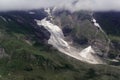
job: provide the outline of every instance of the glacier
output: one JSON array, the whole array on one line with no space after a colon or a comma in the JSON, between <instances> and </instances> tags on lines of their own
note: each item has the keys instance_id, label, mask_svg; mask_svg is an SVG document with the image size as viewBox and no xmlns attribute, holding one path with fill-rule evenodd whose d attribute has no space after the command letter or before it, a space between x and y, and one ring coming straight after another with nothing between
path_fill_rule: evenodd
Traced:
<instances>
[{"instance_id":1,"label":"glacier","mask_svg":"<svg viewBox=\"0 0 120 80\"><path fill-rule=\"evenodd\" d=\"M37 25L42 26L49 31L51 35L49 41L48 39L48 44L50 44L57 49L62 53L63 53L69 56L81 61L92 64L104 64L104 63L101 58L98 57L98 56L92 47L93 46L88 46L87 48L83 49L82 50L74 47L75 46L70 45L68 41L66 41L63 33L61 28L59 26L55 25L49 21L53 19L47 20L47 17L45 18L41 20L35 20L37 23ZM45 10L48 14L50 17L51 18L50 10Z\"/></svg>"}]
</instances>

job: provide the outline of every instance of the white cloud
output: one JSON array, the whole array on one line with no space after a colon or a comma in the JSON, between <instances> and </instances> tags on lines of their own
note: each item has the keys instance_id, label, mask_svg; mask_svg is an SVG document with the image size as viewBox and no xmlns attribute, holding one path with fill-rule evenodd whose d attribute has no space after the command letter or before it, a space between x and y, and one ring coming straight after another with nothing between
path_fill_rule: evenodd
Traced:
<instances>
[{"instance_id":1,"label":"white cloud","mask_svg":"<svg viewBox=\"0 0 120 80\"><path fill-rule=\"evenodd\" d=\"M120 11L120 0L0 0L0 11L16 10L21 10L36 9L48 7L54 7L56 6L58 8L65 8L73 11L80 10L87 10L102 11L107 11L111 10Z\"/></svg>"}]
</instances>

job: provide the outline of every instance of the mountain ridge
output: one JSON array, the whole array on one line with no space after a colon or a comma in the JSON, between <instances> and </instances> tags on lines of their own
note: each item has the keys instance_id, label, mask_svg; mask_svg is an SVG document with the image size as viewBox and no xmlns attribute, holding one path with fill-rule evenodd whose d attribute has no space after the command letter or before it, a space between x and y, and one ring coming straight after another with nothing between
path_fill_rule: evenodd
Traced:
<instances>
[{"instance_id":1,"label":"mountain ridge","mask_svg":"<svg viewBox=\"0 0 120 80\"><path fill-rule=\"evenodd\" d=\"M38 26L34 20L35 19L39 17L35 16L37 12L36 10L34 15L30 13L31 11L26 12L25 10L25 14L20 12L15 13L17 12L11 13L7 12L4 16L2 15L7 21L7 22L2 18L0 18L0 33L1 31L0 40L0 44L2 48L4 48L6 54L8 54L8 57L2 57L0 61L1 64L0 69L1 80L52 80L77 80L81 79L88 80L97 80L98 78L102 80L108 80L112 79L114 80L118 80L120 79L119 74L120 76L119 69L119 62L117 63L111 63L109 64L111 65L95 65L87 64L65 55L61 53L50 45L47 42L51 35L47 30L42 27L44 26ZM61 12L58 16L54 14L54 18L56 22L53 23L57 25L56 17L62 26L62 30L64 30L64 35L66 35L67 39L65 40L72 40L75 42L74 46L79 47L80 45L83 49L84 48L91 44L91 45L95 45L93 40L92 42L91 40L96 39L92 36L96 33L97 28L93 25L89 16L85 16L85 18L83 17L83 13L75 13L71 15L67 16L66 12ZM99 33L99 35L95 36L98 38L96 38L99 43L100 39L102 41L98 44L100 48L101 47L100 43L102 42L103 45L105 37L103 34ZM39 10L38 10L38 14L42 15L42 19L41 17L38 19L42 20L44 14L46 18L46 13L42 12L39 12ZM112 67L111 64L117 65L116 67L112 65ZM80 14L80 17L78 17L78 14ZM101 53L99 55L103 57ZM74 29L74 26L78 26L76 27ZM79 23L76 25L74 24ZM68 26L70 27L65 27Z\"/></svg>"}]
</instances>

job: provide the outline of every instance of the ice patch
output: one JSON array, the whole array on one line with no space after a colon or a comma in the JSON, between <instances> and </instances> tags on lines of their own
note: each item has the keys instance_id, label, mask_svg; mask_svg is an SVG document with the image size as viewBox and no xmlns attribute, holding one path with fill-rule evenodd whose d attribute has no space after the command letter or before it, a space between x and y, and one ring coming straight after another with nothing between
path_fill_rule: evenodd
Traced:
<instances>
[{"instance_id":1,"label":"ice patch","mask_svg":"<svg viewBox=\"0 0 120 80\"><path fill-rule=\"evenodd\" d=\"M101 28L99 24L97 23L96 19L93 18L92 20L95 26L99 28Z\"/></svg>"},{"instance_id":2,"label":"ice patch","mask_svg":"<svg viewBox=\"0 0 120 80\"><path fill-rule=\"evenodd\" d=\"M91 46L90 46L86 48L79 53L79 55L87 60L88 60L89 63L92 63L90 62L97 64L99 64L101 62L102 64L102 62L98 56L97 57L96 53Z\"/></svg>"}]
</instances>

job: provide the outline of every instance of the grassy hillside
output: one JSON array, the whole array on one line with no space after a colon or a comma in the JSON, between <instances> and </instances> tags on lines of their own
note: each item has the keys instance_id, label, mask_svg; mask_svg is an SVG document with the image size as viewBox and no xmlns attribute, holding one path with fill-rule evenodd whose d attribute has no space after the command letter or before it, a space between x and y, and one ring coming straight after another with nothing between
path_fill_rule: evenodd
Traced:
<instances>
[{"instance_id":1,"label":"grassy hillside","mask_svg":"<svg viewBox=\"0 0 120 80\"><path fill-rule=\"evenodd\" d=\"M80 62L61 53L56 50L49 45L44 45L38 41L37 36L31 31L30 26L28 25L24 25L24 26L19 24L14 21L6 22L2 19L0 17L0 47L4 49L5 51L5 53L0 53L1 54L6 54L9 56L5 56L1 58L0 59L0 80L99 80L119 80L120 78L120 68L106 65L92 65ZM29 26L29 27L25 27L28 26Z\"/></svg>"}]
</instances>

